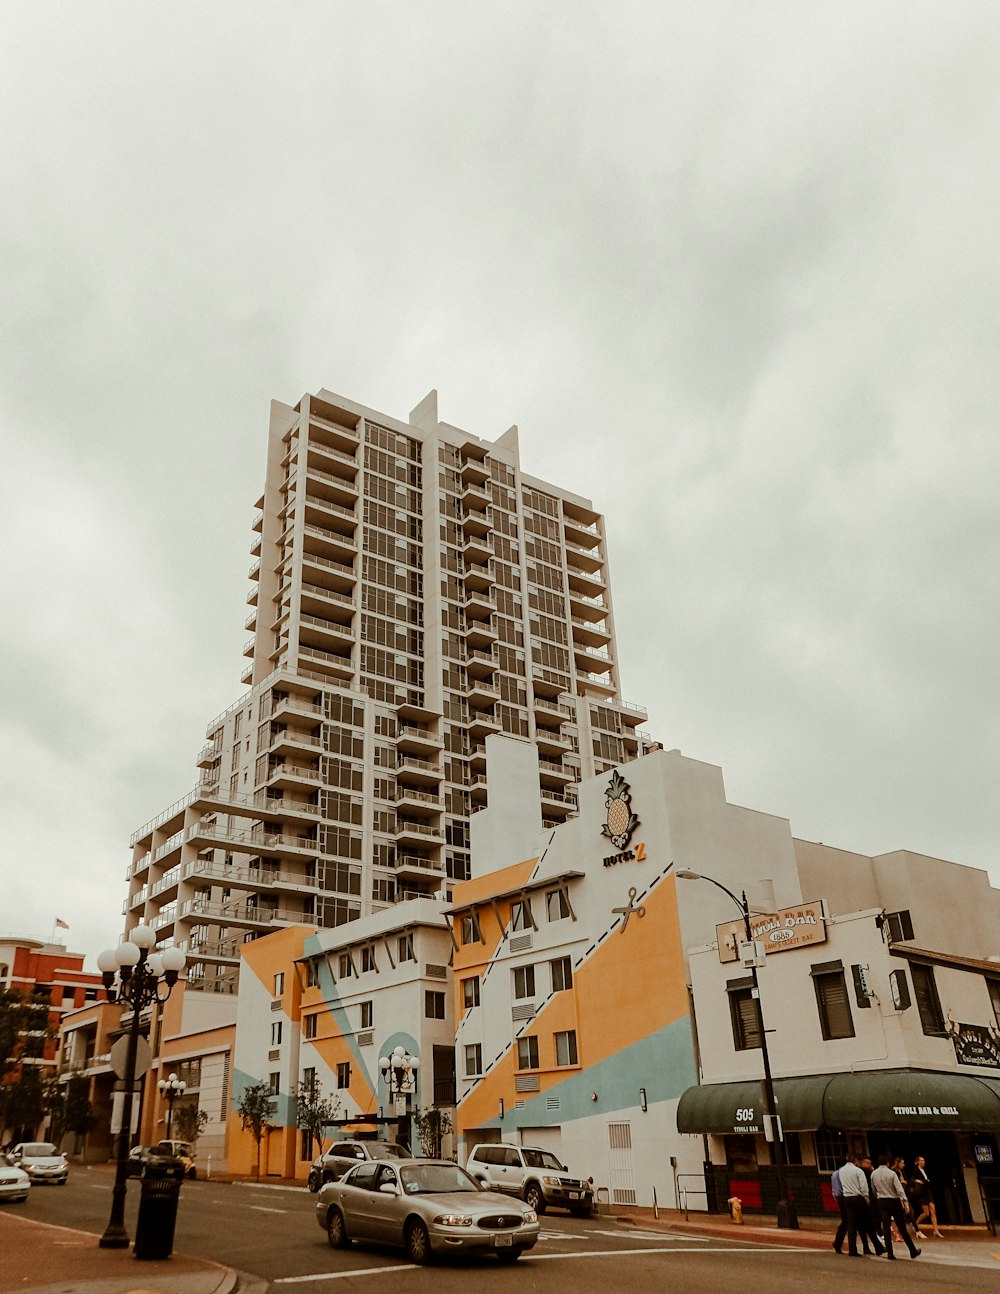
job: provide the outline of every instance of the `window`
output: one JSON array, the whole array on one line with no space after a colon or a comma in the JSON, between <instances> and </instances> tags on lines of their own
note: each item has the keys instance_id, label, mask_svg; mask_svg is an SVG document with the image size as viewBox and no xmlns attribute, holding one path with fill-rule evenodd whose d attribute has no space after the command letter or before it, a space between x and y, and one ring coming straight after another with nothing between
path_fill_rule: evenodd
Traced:
<instances>
[{"instance_id":1,"label":"window","mask_svg":"<svg viewBox=\"0 0 1000 1294\"><path fill-rule=\"evenodd\" d=\"M465 1045L465 1076L470 1077L479 1076L482 1072L482 1049L481 1044Z\"/></svg>"},{"instance_id":2,"label":"window","mask_svg":"<svg viewBox=\"0 0 1000 1294\"><path fill-rule=\"evenodd\" d=\"M369 1029L373 1027L373 1002L369 1000L360 1003L360 1029Z\"/></svg>"},{"instance_id":3,"label":"window","mask_svg":"<svg viewBox=\"0 0 1000 1294\"><path fill-rule=\"evenodd\" d=\"M536 1036L527 1036L517 1039L517 1047L518 1069L524 1070L538 1067L538 1041Z\"/></svg>"},{"instance_id":4,"label":"window","mask_svg":"<svg viewBox=\"0 0 1000 1294\"><path fill-rule=\"evenodd\" d=\"M571 957L566 956L550 961L552 992L558 992L567 990L572 987L573 981Z\"/></svg>"},{"instance_id":5,"label":"window","mask_svg":"<svg viewBox=\"0 0 1000 1294\"><path fill-rule=\"evenodd\" d=\"M407 934L400 937L398 941L398 961L401 962L415 960L412 934Z\"/></svg>"},{"instance_id":6,"label":"window","mask_svg":"<svg viewBox=\"0 0 1000 1294\"><path fill-rule=\"evenodd\" d=\"M756 1001L752 995L752 977L728 981L727 986L735 1050L747 1050L760 1048L761 1043Z\"/></svg>"},{"instance_id":7,"label":"window","mask_svg":"<svg viewBox=\"0 0 1000 1294\"><path fill-rule=\"evenodd\" d=\"M461 930L461 941L463 945L468 945L473 943L482 941L478 920L474 912L462 917Z\"/></svg>"},{"instance_id":8,"label":"window","mask_svg":"<svg viewBox=\"0 0 1000 1294\"><path fill-rule=\"evenodd\" d=\"M885 914L885 921L891 943L904 942L914 939L913 927L909 910L902 910Z\"/></svg>"},{"instance_id":9,"label":"window","mask_svg":"<svg viewBox=\"0 0 1000 1294\"><path fill-rule=\"evenodd\" d=\"M531 912L530 901L526 898L512 903L510 926L511 931L531 930L536 927Z\"/></svg>"},{"instance_id":10,"label":"window","mask_svg":"<svg viewBox=\"0 0 1000 1294\"><path fill-rule=\"evenodd\" d=\"M842 963L838 961L812 966L810 973L813 979L822 1034L825 1040L841 1039L855 1036L844 972Z\"/></svg>"},{"instance_id":11,"label":"window","mask_svg":"<svg viewBox=\"0 0 1000 1294\"><path fill-rule=\"evenodd\" d=\"M317 962L313 959L306 961L306 987L318 987L318 969Z\"/></svg>"},{"instance_id":12,"label":"window","mask_svg":"<svg viewBox=\"0 0 1000 1294\"><path fill-rule=\"evenodd\" d=\"M425 1018L445 1020L445 993L428 990L425 993Z\"/></svg>"},{"instance_id":13,"label":"window","mask_svg":"<svg viewBox=\"0 0 1000 1294\"><path fill-rule=\"evenodd\" d=\"M271 1043L272 1047L280 1045L282 1041L282 1021L274 1021L271 1025Z\"/></svg>"},{"instance_id":14,"label":"window","mask_svg":"<svg viewBox=\"0 0 1000 1294\"><path fill-rule=\"evenodd\" d=\"M577 1038L575 1030L557 1032L554 1036L556 1056L556 1065L561 1066L578 1065Z\"/></svg>"},{"instance_id":15,"label":"window","mask_svg":"<svg viewBox=\"0 0 1000 1294\"><path fill-rule=\"evenodd\" d=\"M524 999L533 998L535 994L535 977L534 966L529 965L515 969L513 973L514 997L518 999Z\"/></svg>"},{"instance_id":16,"label":"window","mask_svg":"<svg viewBox=\"0 0 1000 1294\"><path fill-rule=\"evenodd\" d=\"M937 1036L946 1036L947 1032L934 977L933 970L930 966L910 962L910 972L916 1002L923 1031L926 1035Z\"/></svg>"},{"instance_id":17,"label":"window","mask_svg":"<svg viewBox=\"0 0 1000 1294\"><path fill-rule=\"evenodd\" d=\"M473 976L462 980L463 996L463 1003L466 1010L480 1005L480 980L478 976Z\"/></svg>"},{"instance_id":18,"label":"window","mask_svg":"<svg viewBox=\"0 0 1000 1294\"><path fill-rule=\"evenodd\" d=\"M563 888L546 893L546 919L551 922L572 916L572 914L567 891Z\"/></svg>"},{"instance_id":19,"label":"window","mask_svg":"<svg viewBox=\"0 0 1000 1294\"><path fill-rule=\"evenodd\" d=\"M277 1096L280 1092L280 1074L278 1073L274 1072L269 1074L269 1088L272 1096Z\"/></svg>"},{"instance_id":20,"label":"window","mask_svg":"<svg viewBox=\"0 0 1000 1294\"><path fill-rule=\"evenodd\" d=\"M349 1088L351 1079L351 1067L350 1062L338 1062L337 1067L337 1089L344 1089Z\"/></svg>"},{"instance_id":21,"label":"window","mask_svg":"<svg viewBox=\"0 0 1000 1294\"><path fill-rule=\"evenodd\" d=\"M302 1094L311 1094L315 1095L317 1084L316 1069L313 1067L303 1069L303 1075L301 1088Z\"/></svg>"},{"instance_id":22,"label":"window","mask_svg":"<svg viewBox=\"0 0 1000 1294\"><path fill-rule=\"evenodd\" d=\"M284 990L284 972L279 972L274 975L273 997L277 997L281 996Z\"/></svg>"},{"instance_id":23,"label":"window","mask_svg":"<svg viewBox=\"0 0 1000 1294\"><path fill-rule=\"evenodd\" d=\"M310 1040L316 1038L318 1017L315 1013L303 1016L303 1035L305 1039Z\"/></svg>"},{"instance_id":24,"label":"window","mask_svg":"<svg viewBox=\"0 0 1000 1294\"><path fill-rule=\"evenodd\" d=\"M987 979L987 985L989 994L997 1025L1000 1026L1000 980Z\"/></svg>"},{"instance_id":25,"label":"window","mask_svg":"<svg viewBox=\"0 0 1000 1294\"><path fill-rule=\"evenodd\" d=\"M362 950L362 972L378 971L374 945L367 945Z\"/></svg>"},{"instance_id":26,"label":"window","mask_svg":"<svg viewBox=\"0 0 1000 1294\"><path fill-rule=\"evenodd\" d=\"M349 953L341 953L338 958L338 979L344 979L350 977L353 972L353 965L351 957Z\"/></svg>"}]
</instances>

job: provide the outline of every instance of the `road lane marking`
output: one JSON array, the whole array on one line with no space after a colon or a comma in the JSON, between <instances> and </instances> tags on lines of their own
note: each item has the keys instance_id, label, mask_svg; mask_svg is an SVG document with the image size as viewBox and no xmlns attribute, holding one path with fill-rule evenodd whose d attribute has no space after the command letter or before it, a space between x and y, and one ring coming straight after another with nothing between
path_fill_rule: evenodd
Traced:
<instances>
[{"instance_id":1,"label":"road lane marking","mask_svg":"<svg viewBox=\"0 0 1000 1294\"><path fill-rule=\"evenodd\" d=\"M661 1242L670 1239L681 1239L701 1243L710 1243L709 1238L691 1235L683 1236L679 1233L675 1234L663 1232L653 1233L639 1231L615 1232L608 1230L595 1230L592 1234L620 1239L647 1239Z\"/></svg>"},{"instance_id":2,"label":"road lane marking","mask_svg":"<svg viewBox=\"0 0 1000 1294\"><path fill-rule=\"evenodd\" d=\"M410 1263L400 1265L390 1265L367 1269L358 1269L334 1272L326 1272L310 1275L273 1279L272 1284L277 1285L312 1282L326 1280L400 1272L404 1271L415 1274L417 1269Z\"/></svg>"},{"instance_id":3,"label":"road lane marking","mask_svg":"<svg viewBox=\"0 0 1000 1294\"><path fill-rule=\"evenodd\" d=\"M737 1254L741 1253L766 1255L770 1257L774 1253L820 1253L810 1247L776 1246L762 1245L758 1248L742 1248L734 1246L727 1246L709 1249L685 1249L674 1246L668 1249L657 1249L645 1248L632 1250L582 1251L574 1253L544 1254L525 1254L518 1265L548 1260L563 1260L573 1258L589 1258L633 1256L641 1256L657 1253L673 1255L685 1252ZM415 1275L419 1269L410 1264L380 1266L376 1268L347 1270L273 1279L273 1285L317 1282L336 1279L378 1275L399 1272L407 1272Z\"/></svg>"},{"instance_id":4,"label":"road lane marking","mask_svg":"<svg viewBox=\"0 0 1000 1294\"><path fill-rule=\"evenodd\" d=\"M255 1205L249 1205L248 1208L254 1211L259 1211L280 1214L284 1214L288 1213L286 1209Z\"/></svg>"}]
</instances>

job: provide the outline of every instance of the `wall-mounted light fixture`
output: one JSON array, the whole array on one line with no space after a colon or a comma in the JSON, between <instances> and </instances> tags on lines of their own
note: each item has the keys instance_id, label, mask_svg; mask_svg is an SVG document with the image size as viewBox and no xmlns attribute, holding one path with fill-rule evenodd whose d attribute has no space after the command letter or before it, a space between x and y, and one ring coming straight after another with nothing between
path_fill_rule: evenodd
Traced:
<instances>
[{"instance_id":1,"label":"wall-mounted light fixture","mask_svg":"<svg viewBox=\"0 0 1000 1294\"><path fill-rule=\"evenodd\" d=\"M642 1112L646 1112L648 1108L646 1088L640 1086L639 1093L639 1107Z\"/></svg>"},{"instance_id":2,"label":"wall-mounted light fixture","mask_svg":"<svg viewBox=\"0 0 1000 1294\"><path fill-rule=\"evenodd\" d=\"M504 1098L500 1097L498 1105L498 1115L501 1121L504 1117L505 1111L505 1107Z\"/></svg>"},{"instance_id":3,"label":"wall-mounted light fixture","mask_svg":"<svg viewBox=\"0 0 1000 1294\"><path fill-rule=\"evenodd\" d=\"M592 1092L591 1095L591 1100L595 1103L598 1099L598 1095L596 1092Z\"/></svg>"}]
</instances>

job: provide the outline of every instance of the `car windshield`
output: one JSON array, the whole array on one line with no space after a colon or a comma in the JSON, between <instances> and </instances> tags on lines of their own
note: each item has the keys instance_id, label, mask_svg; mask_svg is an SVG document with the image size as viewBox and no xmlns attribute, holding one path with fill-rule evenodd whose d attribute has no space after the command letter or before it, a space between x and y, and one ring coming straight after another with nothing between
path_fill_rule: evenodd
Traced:
<instances>
[{"instance_id":1,"label":"car windshield","mask_svg":"<svg viewBox=\"0 0 1000 1294\"><path fill-rule=\"evenodd\" d=\"M546 1168L552 1170L562 1171L563 1167L555 1155L547 1151L525 1149L522 1152L526 1166L533 1168Z\"/></svg>"},{"instance_id":2,"label":"car windshield","mask_svg":"<svg viewBox=\"0 0 1000 1294\"><path fill-rule=\"evenodd\" d=\"M57 1156L59 1152L54 1144L50 1143L29 1143L23 1145L21 1148L23 1156L38 1157L52 1157Z\"/></svg>"},{"instance_id":3,"label":"car windshield","mask_svg":"<svg viewBox=\"0 0 1000 1294\"><path fill-rule=\"evenodd\" d=\"M369 1152L372 1159L378 1159L397 1158L401 1159L410 1157L409 1152L397 1144L371 1143L369 1147Z\"/></svg>"},{"instance_id":4,"label":"car windshield","mask_svg":"<svg viewBox=\"0 0 1000 1294\"><path fill-rule=\"evenodd\" d=\"M474 1193L480 1190L476 1182L460 1167L452 1164L430 1163L417 1166L404 1166L399 1169L403 1192L407 1194L427 1194L465 1192Z\"/></svg>"}]
</instances>

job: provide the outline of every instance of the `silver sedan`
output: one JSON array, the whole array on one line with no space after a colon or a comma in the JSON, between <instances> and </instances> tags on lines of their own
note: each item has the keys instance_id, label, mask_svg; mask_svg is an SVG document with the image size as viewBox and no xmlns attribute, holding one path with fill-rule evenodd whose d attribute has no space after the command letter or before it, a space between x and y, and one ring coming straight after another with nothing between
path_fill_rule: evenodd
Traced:
<instances>
[{"instance_id":1,"label":"silver sedan","mask_svg":"<svg viewBox=\"0 0 1000 1294\"><path fill-rule=\"evenodd\" d=\"M502 1262L511 1262L535 1245L540 1231L536 1211L499 1193L484 1190L466 1171L449 1161L412 1159L362 1163L351 1169L341 1180L323 1186L316 1202L316 1218L334 1248L343 1248L353 1240L374 1241L404 1247L412 1263L427 1263L433 1255L463 1251L490 1251Z\"/></svg>"}]
</instances>

